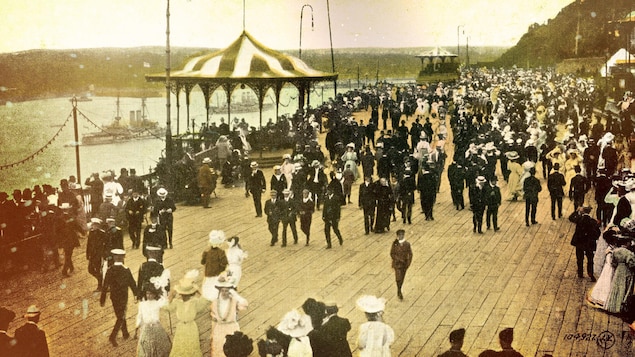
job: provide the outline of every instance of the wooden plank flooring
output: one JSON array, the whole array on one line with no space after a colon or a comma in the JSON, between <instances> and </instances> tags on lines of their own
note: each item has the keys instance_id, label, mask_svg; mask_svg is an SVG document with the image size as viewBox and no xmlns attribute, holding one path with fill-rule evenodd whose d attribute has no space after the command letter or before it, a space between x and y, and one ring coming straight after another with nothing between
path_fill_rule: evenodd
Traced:
<instances>
[{"instance_id":1,"label":"wooden plank flooring","mask_svg":"<svg viewBox=\"0 0 635 357\"><path fill-rule=\"evenodd\" d=\"M251 198L245 198L243 188L218 189L218 198L212 198L212 209L179 206L175 214L175 249L166 251L165 264L177 281L188 269L201 268L200 255L207 245L207 233L214 228L224 230L228 236L237 235L249 255L244 264L240 292L250 303L249 308L240 314L241 329L255 341L262 338L269 325L276 325L288 310L299 307L307 297L338 303L341 315L351 320L353 327L348 341L354 349L359 326L365 317L353 304L361 294L374 294L388 299L384 320L396 331L396 340L392 348L394 356L432 356L449 349L448 336L451 330L462 327L467 329L463 351L473 357L488 348L498 349L498 332L505 327L515 327L514 347L526 356L633 356L627 327L620 319L589 307L583 302L592 283L587 279L577 279L574 249L568 244L574 227L565 218L573 210L571 202L565 201L564 218L554 221L550 219L548 190L539 170L538 175L543 185L538 211L538 225L524 226L524 203L504 201L499 211L500 232L488 230L482 235L471 233L471 212L467 209L458 212L453 208L445 172L435 208L435 221L425 221L416 203L412 226L393 221L390 233L364 235L362 212L353 204L343 208L341 226L345 244L326 251L320 210L314 214L310 247L305 247L302 232L299 245L269 247L270 236L264 218L255 218ZM75 271L70 278L63 278L59 271L43 273L27 271L0 280L0 303L21 315L31 303L43 308L41 327L46 331L52 356L131 356L135 354L136 340L121 341L118 348L112 348L106 339L115 321L111 306L100 307L94 290L96 283L87 272L84 240L74 256ZM397 299L393 272L390 267L389 249L397 228L405 228L414 250L414 261L406 277L403 303ZM210 316L205 313L198 318L203 350L209 355ZM127 263L135 276L143 259L140 251L131 249L126 237ZM581 340L581 334L597 335L613 335L613 347L603 348L595 341ZM128 312L128 326L133 329L137 305L131 301ZM10 334L24 322L19 316L9 327ZM165 327L170 330L169 315L161 316ZM367 122L369 112L357 113ZM356 202L358 189L354 187L352 201ZM505 183L501 179L502 193L506 193ZM266 178L272 171L265 170Z\"/></svg>"}]
</instances>

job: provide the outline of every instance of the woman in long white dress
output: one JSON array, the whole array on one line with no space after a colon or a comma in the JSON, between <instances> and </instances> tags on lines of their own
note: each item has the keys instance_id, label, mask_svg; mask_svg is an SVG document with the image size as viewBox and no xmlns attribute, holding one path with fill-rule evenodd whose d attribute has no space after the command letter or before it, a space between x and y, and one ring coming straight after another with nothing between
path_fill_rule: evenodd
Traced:
<instances>
[{"instance_id":1,"label":"woman in long white dress","mask_svg":"<svg viewBox=\"0 0 635 357\"><path fill-rule=\"evenodd\" d=\"M614 269L612 265L613 249L614 251L617 240L615 234L619 232L619 228L615 226L608 229L603 235L604 238L608 245L605 251L605 262L601 273L596 283L593 287L587 299L593 304L603 309L610 291L614 273Z\"/></svg>"},{"instance_id":2,"label":"woman in long white dress","mask_svg":"<svg viewBox=\"0 0 635 357\"><path fill-rule=\"evenodd\" d=\"M364 295L357 300L357 307L364 311L368 321L360 325L357 343L360 357L391 357L390 347L395 340L394 330L388 325L384 323L382 317L385 306L385 299L368 295Z\"/></svg>"},{"instance_id":3,"label":"woman in long white dress","mask_svg":"<svg viewBox=\"0 0 635 357\"><path fill-rule=\"evenodd\" d=\"M244 251L239 243L239 237L233 236L228 240L229 248L226 252L228 263L228 275L234 279L234 284L238 287L242 274L242 264L244 259L248 257L248 253Z\"/></svg>"}]
</instances>

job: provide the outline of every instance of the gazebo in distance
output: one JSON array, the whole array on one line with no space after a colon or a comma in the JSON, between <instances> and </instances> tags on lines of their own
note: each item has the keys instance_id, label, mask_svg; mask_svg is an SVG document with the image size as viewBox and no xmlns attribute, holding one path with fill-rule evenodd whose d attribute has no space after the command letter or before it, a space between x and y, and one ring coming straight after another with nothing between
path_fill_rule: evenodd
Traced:
<instances>
[{"instance_id":1,"label":"gazebo in distance","mask_svg":"<svg viewBox=\"0 0 635 357\"><path fill-rule=\"evenodd\" d=\"M227 95L227 116L231 119L231 109L232 93L238 88L244 89L248 87L256 94L260 116L260 127L262 127L262 112L264 99L270 88L275 94L276 114L277 118L280 93L285 84L290 83L298 89L299 109L303 110L305 102L309 105L308 99L312 85L317 82L336 80L339 74L319 71L310 67L299 58L270 49L254 39L252 35L244 30L239 37L230 45L224 49L190 58L181 69L177 69L171 72L170 77L172 92L176 94L177 102L177 109L180 105L179 98L181 91L185 92L187 112L187 122L190 123L189 113L190 97L193 88L198 86L205 98L205 103L208 122L210 115L210 102L212 95L217 89L222 88ZM166 73L145 75L148 82L166 82Z\"/></svg>"},{"instance_id":2,"label":"gazebo in distance","mask_svg":"<svg viewBox=\"0 0 635 357\"><path fill-rule=\"evenodd\" d=\"M422 84L434 82L454 80L458 78L458 71L459 65L458 56L444 49L436 47L434 49L415 56L421 60L421 69L416 80L417 84Z\"/></svg>"}]
</instances>

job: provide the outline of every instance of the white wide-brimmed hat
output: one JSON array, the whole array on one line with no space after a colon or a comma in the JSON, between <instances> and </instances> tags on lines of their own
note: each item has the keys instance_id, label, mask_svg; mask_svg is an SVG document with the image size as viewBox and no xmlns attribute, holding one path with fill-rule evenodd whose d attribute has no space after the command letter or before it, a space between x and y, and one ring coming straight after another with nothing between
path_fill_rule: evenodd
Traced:
<instances>
[{"instance_id":1,"label":"white wide-brimmed hat","mask_svg":"<svg viewBox=\"0 0 635 357\"><path fill-rule=\"evenodd\" d=\"M309 332L313 330L311 319L308 315L302 314L296 309L294 309L285 314L285 315L277 327L279 331L294 338L300 337L307 336Z\"/></svg>"},{"instance_id":2,"label":"white wide-brimmed hat","mask_svg":"<svg viewBox=\"0 0 635 357\"><path fill-rule=\"evenodd\" d=\"M215 286L217 289L224 288L235 288L236 286L236 281L233 277L225 275L220 275L217 279Z\"/></svg>"},{"instance_id":3,"label":"white wide-brimmed hat","mask_svg":"<svg viewBox=\"0 0 635 357\"><path fill-rule=\"evenodd\" d=\"M519 156L517 152L515 151L511 151L506 153L505 154L508 160L514 160L519 158Z\"/></svg>"},{"instance_id":4,"label":"white wide-brimmed hat","mask_svg":"<svg viewBox=\"0 0 635 357\"><path fill-rule=\"evenodd\" d=\"M198 286L194 283L199 275L199 271L194 269L187 272L183 278L179 280L178 284L174 287L176 292L182 295L191 295L195 293L199 290Z\"/></svg>"},{"instance_id":5,"label":"white wide-brimmed hat","mask_svg":"<svg viewBox=\"0 0 635 357\"><path fill-rule=\"evenodd\" d=\"M376 313L382 311L384 311L385 307L386 299L382 298L377 298L376 296L368 295L364 295L358 298L356 302L356 306L363 311L369 313Z\"/></svg>"},{"instance_id":6,"label":"white wide-brimmed hat","mask_svg":"<svg viewBox=\"0 0 635 357\"><path fill-rule=\"evenodd\" d=\"M220 245L225 242L225 233L221 230L212 230L209 234L209 244L214 247Z\"/></svg>"},{"instance_id":7,"label":"white wide-brimmed hat","mask_svg":"<svg viewBox=\"0 0 635 357\"><path fill-rule=\"evenodd\" d=\"M203 164L211 163L212 161L209 157L205 157L202 161Z\"/></svg>"},{"instance_id":8,"label":"white wide-brimmed hat","mask_svg":"<svg viewBox=\"0 0 635 357\"><path fill-rule=\"evenodd\" d=\"M165 188L159 188L157 191L157 195L160 197L164 197L167 196L168 192Z\"/></svg>"}]
</instances>

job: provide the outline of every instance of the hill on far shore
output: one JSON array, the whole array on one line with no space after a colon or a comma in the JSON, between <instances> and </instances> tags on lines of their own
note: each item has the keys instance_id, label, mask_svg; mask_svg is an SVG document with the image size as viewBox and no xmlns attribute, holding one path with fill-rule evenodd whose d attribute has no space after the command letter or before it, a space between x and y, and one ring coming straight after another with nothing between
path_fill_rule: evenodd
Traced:
<instances>
[{"instance_id":1,"label":"hill on far shore","mask_svg":"<svg viewBox=\"0 0 635 357\"><path fill-rule=\"evenodd\" d=\"M108 95L147 96L158 95L164 91L164 85L159 83L146 83L145 74L165 72L165 47L137 47L135 48L108 48L65 50L33 50L0 54L0 88L5 88L0 93L0 103L8 101L14 102L49 97L84 95L92 87L94 95ZM414 56L431 48L368 48L338 49L334 50L336 72L339 73L339 81L348 81L373 82L386 79L415 79L421 68L421 61ZM319 70L330 71L332 67L330 50L303 50L302 59L309 65ZM213 48L171 48L171 61L173 70L180 68L188 58L206 52L214 52ZM470 59L471 63L495 61L506 49L502 47L470 47ZM298 56L294 51L288 51L290 55ZM446 48L453 52L453 47Z\"/></svg>"}]
</instances>

